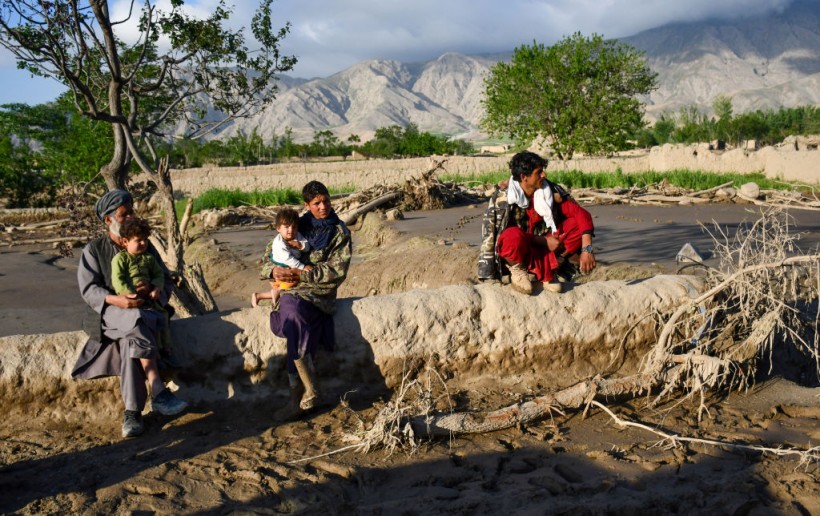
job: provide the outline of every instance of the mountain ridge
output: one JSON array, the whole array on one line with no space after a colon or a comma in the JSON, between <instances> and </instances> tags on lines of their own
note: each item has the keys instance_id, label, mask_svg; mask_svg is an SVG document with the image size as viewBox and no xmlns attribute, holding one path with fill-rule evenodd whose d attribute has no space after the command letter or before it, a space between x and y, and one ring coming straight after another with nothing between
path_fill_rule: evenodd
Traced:
<instances>
[{"instance_id":1,"label":"mountain ridge","mask_svg":"<svg viewBox=\"0 0 820 516\"><path fill-rule=\"evenodd\" d=\"M652 121L662 114L692 105L710 113L712 100L719 95L731 96L735 113L761 109L820 104L820 14L812 2L794 2L782 13L764 17L751 17L733 21L714 20L694 23L678 23L648 30L619 40L645 52L649 67L658 74L659 88L647 97L646 119ZM264 139L283 134L289 126L296 141L310 141L317 130L330 130L343 141L352 133L367 141L379 127L415 123L420 130L472 139L484 137L478 127L482 114L483 80L493 64L511 57L512 52L478 55L447 52L430 61L409 63L386 59L362 61L325 78L301 79L285 76L280 79L280 92L272 103L254 117L234 122L221 133L220 137L242 132L248 135L255 128Z\"/></svg>"}]
</instances>

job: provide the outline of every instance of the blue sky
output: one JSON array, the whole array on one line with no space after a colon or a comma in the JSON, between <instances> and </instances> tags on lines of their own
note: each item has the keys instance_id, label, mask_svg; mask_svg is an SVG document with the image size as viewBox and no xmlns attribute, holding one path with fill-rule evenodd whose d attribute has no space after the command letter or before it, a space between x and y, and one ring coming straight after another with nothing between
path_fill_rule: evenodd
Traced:
<instances>
[{"instance_id":1,"label":"blue sky","mask_svg":"<svg viewBox=\"0 0 820 516\"><path fill-rule=\"evenodd\" d=\"M669 23L757 15L783 11L793 0L689 0L682 2L670 0L315 0L276 0L273 5L275 18L283 23L289 20L293 28L281 47L284 53L297 55L299 62L291 75L308 78L328 76L363 60L374 58L419 61L433 59L449 50L466 54L507 52L519 45L534 41L549 44L572 32L597 33L609 38L628 36ZM3 48L0 52L0 104L15 102L34 104L54 99L63 89L57 81L30 77L29 73L18 70L11 55ZM225 0L234 7L234 26L247 26L258 1L248 0ZM216 2L212 0L188 0L185 6L195 12L208 13ZM129 0L109 1L112 14L128 10ZM158 0L159 6L168 6L169 0Z\"/></svg>"}]
</instances>

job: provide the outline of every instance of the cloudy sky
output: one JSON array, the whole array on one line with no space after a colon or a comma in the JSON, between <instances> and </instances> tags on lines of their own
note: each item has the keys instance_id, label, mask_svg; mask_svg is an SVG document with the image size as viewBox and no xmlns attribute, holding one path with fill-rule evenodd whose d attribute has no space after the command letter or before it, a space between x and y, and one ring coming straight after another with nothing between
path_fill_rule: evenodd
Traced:
<instances>
[{"instance_id":1,"label":"cloudy sky","mask_svg":"<svg viewBox=\"0 0 820 516\"><path fill-rule=\"evenodd\" d=\"M275 17L283 23L288 20L293 27L282 45L283 53L296 55L299 61L292 75L307 78L328 76L363 60L376 58L416 61L432 60L448 50L466 54L507 52L519 45L536 41L549 45L566 35L579 31L585 34L597 33L609 38L628 36L670 23L756 15L783 11L793 0L688 0L683 2L667 0L276 0L273 5ZM52 80L34 79L24 72L17 70L12 56L4 48L0 54L0 103L19 102L34 104L51 100L62 91L62 86ZM247 25L259 0L225 0L235 7L232 22L237 27ZM195 12L209 12L216 0L186 0L186 7ZM127 0L111 0L111 13L126 12L129 4ZM170 0L159 0L160 5L167 5Z\"/></svg>"}]
</instances>

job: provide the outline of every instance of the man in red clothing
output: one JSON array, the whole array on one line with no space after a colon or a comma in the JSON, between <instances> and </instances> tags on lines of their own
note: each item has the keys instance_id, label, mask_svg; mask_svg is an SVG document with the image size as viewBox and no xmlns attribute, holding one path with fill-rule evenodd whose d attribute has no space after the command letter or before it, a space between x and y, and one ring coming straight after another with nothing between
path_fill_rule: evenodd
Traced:
<instances>
[{"instance_id":1,"label":"man in red clothing","mask_svg":"<svg viewBox=\"0 0 820 516\"><path fill-rule=\"evenodd\" d=\"M590 213L576 203L561 187L545 179L546 160L531 152L520 152L510 160L511 177L509 181L500 183L501 188L508 188L507 197L509 208L508 224L498 237L495 252L509 264L513 288L525 294L531 294L533 290L528 273L534 274L545 290L558 293L562 291L562 286L556 277L555 271L566 261L578 257L579 268L585 275L596 267L592 244L594 229Z\"/></svg>"}]
</instances>

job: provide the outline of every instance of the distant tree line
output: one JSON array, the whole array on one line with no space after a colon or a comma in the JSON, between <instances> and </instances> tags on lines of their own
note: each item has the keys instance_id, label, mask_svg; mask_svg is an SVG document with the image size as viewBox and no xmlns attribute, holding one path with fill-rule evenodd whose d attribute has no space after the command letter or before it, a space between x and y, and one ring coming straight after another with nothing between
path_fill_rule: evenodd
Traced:
<instances>
[{"instance_id":1,"label":"distant tree line","mask_svg":"<svg viewBox=\"0 0 820 516\"><path fill-rule=\"evenodd\" d=\"M248 134L241 132L224 139L204 141L200 140L178 140L166 143L161 151L169 155L171 166L177 168L193 168L208 164L220 166L235 166L265 164L294 158L349 157L354 151L366 157L381 158L395 158L427 156L437 154L469 154L475 152L472 143L461 140L453 140L445 136L420 131L416 125L411 123L404 127L396 125L377 129L373 139L363 143L358 135L352 134L344 142L330 130L316 131L310 143L296 143L291 128L285 128L283 135L275 134L266 141L255 128Z\"/></svg>"},{"instance_id":2,"label":"distant tree line","mask_svg":"<svg viewBox=\"0 0 820 516\"><path fill-rule=\"evenodd\" d=\"M23 104L8 104L0 106L0 197L4 199L7 207L36 207L52 205L59 188L68 184L105 183L98 170L110 160L114 147L112 132L107 124L80 116L74 108L67 94L52 102L31 106ZM168 155L172 168L188 168L211 164L219 166L231 166L265 164L294 158L345 157L356 151L365 156L383 158L427 156L434 154L467 154L475 152L471 143L421 131L413 123L405 127L396 125L378 129L373 139L363 144L357 135L352 135L342 142L331 130L316 131L310 143L295 143L291 128L285 128L284 133L265 140L254 128L250 135L242 133L220 140L202 140L180 139L158 142L155 147L158 155ZM137 164L132 164L132 172L138 172Z\"/></svg>"},{"instance_id":3,"label":"distant tree line","mask_svg":"<svg viewBox=\"0 0 820 516\"><path fill-rule=\"evenodd\" d=\"M678 113L663 113L652 126L640 130L634 139L638 147L646 148L667 143L693 143L720 140L730 145L741 146L746 140L756 140L762 145L771 145L781 142L788 136L804 134L820 134L820 108L812 106L804 106L774 110L758 110L736 115L734 114L731 99L721 95L713 101L713 115L709 116L694 106L682 108Z\"/></svg>"},{"instance_id":4,"label":"distant tree line","mask_svg":"<svg viewBox=\"0 0 820 516\"><path fill-rule=\"evenodd\" d=\"M0 106L0 195L9 207L51 206L58 189L66 184L103 183L98 171L109 160L114 147L112 134L108 125L78 115L66 95L53 102L32 106L13 104ZM342 141L330 130L317 131L309 143L295 143L291 128L266 140L254 129L249 136L242 133L220 140L178 140L160 142L157 153L169 155L172 168L198 167L208 163L220 166L256 165L296 158L303 159L334 156L347 157L354 151L368 157L384 158L425 156L435 154L470 154L476 152L471 143L421 131L413 123L403 127L396 125L377 129L374 138L364 143L355 134ZM808 106L734 114L731 99L719 96L713 103L711 116L693 106L683 108L677 113L665 113L652 125L639 129L630 141L618 148L646 147L668 143L692 143L722 140L732 145L740 145L746 140L754 139L765 145L778 143L788 136L802 134L820 134L820 108Z\"/></svg>"}]
</instances>

